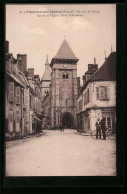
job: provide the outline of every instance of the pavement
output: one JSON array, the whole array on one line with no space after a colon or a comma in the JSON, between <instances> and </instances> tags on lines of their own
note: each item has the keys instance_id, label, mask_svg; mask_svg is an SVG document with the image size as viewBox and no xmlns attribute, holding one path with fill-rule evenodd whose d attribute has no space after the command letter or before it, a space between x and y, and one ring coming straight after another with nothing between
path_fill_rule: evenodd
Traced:
<instances>
[{"instance_id":1,"label":"pavement","mask_svg":"<svg viewBox=\"0 0 127 194\"><path fill-rule=\"evenodd\" d=\"M46 134L39 137L30 138L18 144L6 148L6 176L116 176L116 141L107 139L106 141L92 139L91 136L87 136L79 135L75 130L69 129L65 129L65 131L63 132L56 130L46 130Z\"/></svg>"},{"instance_id":2,"label":"pavement","mask_svg":"<svg viewBox=\"0 0 127 194\"><path fill-rule=\"evenodd\" d=\"M33 138L40 137L40 136L45 134L47 132L44 131L42 132L38 135L34 135L36 134L28 136L21 139L14 140L6 142L5 145L6 143L6 148L18 145L18 144L28 141L26 142L30 141L30 138Z\"/></svg>"}]
</instances>

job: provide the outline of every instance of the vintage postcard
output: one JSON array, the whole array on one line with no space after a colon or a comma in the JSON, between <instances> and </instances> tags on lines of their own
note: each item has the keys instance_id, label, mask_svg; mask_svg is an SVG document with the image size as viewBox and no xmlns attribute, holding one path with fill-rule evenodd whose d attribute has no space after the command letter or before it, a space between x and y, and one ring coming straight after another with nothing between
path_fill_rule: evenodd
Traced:
<instances>
[{"instance_id":1,"label":"vintage postcard","mask_svg":"<svg viewBox=\"0 0 127 194\"><path fill-rule=\"evenodd\" d=\"M6 89L5 93L6 111L5 117L6 121L5 138L6 136L6 165L6 177L19 177L70 176L117 176L116 157L116 59L116 4L5 4L6 16L6 38L5 43Z\"/></svg>"}]
</instances>

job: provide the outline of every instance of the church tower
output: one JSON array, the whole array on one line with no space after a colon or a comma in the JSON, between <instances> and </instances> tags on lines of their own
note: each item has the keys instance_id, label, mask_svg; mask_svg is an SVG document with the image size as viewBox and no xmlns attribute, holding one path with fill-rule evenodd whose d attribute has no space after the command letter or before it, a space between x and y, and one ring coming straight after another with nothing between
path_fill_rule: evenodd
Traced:
<instances>
[{"instance_id":1,"label":"church tower","mask_svg":"<svg viewBox=\"0 0 127 194\"><path fill-rule=\"evenodd\" d=\"M60 48L57 53L55 57L53 57L51 61L50 66L52 70L51 76L50 95L51 103L50 101L51 111L51 125L54 126L58 126L62 125L66 127L67 128L72 128L76 127L76 108L77 88L77 63L79 59L75 56L73 52L65 39L64 40Z\"/></svg>"},{"instance_id":2,"label":"church tower","mask_svg":"<svg viewBox=\"0 0 127 194\"><path fill-rule=\"evenodd\" d=\"M49 87L51 80L51 69L49 65L48 58L48 54L47 56L45 66L45 71L42 77L41 81L41 85L42 97L42 101L45 96L46 96L47 92L49 92Z\"/></svg>"}]
</instances>

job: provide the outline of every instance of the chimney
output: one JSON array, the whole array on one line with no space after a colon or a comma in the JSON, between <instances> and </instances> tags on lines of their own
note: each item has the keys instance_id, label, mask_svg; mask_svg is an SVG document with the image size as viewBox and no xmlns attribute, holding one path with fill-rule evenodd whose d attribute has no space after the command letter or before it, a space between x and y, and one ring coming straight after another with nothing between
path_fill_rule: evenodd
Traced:
<instances>
[{"instance_id":1,"label":"chimney","mask_svg":"<svg viewBox=\"0 0 127 194\"><path fill-rule=\"evenodd\" d=\"M86 81L86 76L84 74L82 78L83 80L83 87L85 85Z\"/></svg>"},{"instance_id":2,"label":"chimney","mask_svg":"<svg viewBox=\"0 0 127 194\"><path fill-rule=\"evenodd\" d=\"M77 82L79 88L80 86L80 77L77 77Z\"/></svg>"},{"instance_id":3,"label":"chimney","mask_svg":"<svg viewBox=\"0 0 127 194\"><path fill-rule=\"evenodd\" d=\"M33 81L34 79L34 68L29 68L28 71L27 77L32 77Z\"/></svg>"},{"instance_id":4,"label":"chimney","mask_svg":"<svg viewBox=\"0 0 127 194\"><path fill-rule=\"evenodd\" d=\"M23 72L23 66L21 57L17 59L18 63L18 67L19 71Z\"/></svg>"},{"instance_id":5,"label":"chimney","mask_svg":"<svg viewBox=\"0 0 127 194\"><path fill-rule=\"evenodd\" d=\"M88 64L88 72L91 73L95 73L93 72L97 71L98 67L98 65L96 64Z\"/></svg>"},{"instance_id":6,"label":"chimney","mask_svg":"<svg viewBox=\"0 0 127 194\"><path fill-rule=\"evenodd\" d=\"M40 80L39 75L34 75L34 79L36 82L37 83L41 82L38 80Z\"/></svg>"},{"instance_id":7,"label":"chimney","mask_svg":"<svg viewBox=\"0 0 127 194\"><path fill-rule=\"evenodd\" d=\"M96 64L96 58L94 58L94 64Z\"/></svg>"},{"instance_id":8,"label":"chimney","mask_svg":"<svg viewBox=\"0 0 127 194\"><path fill-rule=\"evenodd\" d=\"M22 71L26 76L27 68L27 55L25 54L17 54L17 59L20 59L21 57L22 61Z\"/></svg>"},{"instance_id":9,"label":"chimney","mask_svg":"<svg viewBox=\"0 0 127 194\"><path fill-rule=\"evenodd\" d=\"M78 93L79 95L80 87L80 77L77 77L77 83L78 89Z\"/></svg>"},{"instance_id":10,"label":"chimney","mask_svg":"<svg viewBox=\"0 0 127 194\"><path fill-rule=\"evenodd\" d=\"M9 53L9 42L7 41L5 41L5 53Z\"/></svg>"}]
</instances>

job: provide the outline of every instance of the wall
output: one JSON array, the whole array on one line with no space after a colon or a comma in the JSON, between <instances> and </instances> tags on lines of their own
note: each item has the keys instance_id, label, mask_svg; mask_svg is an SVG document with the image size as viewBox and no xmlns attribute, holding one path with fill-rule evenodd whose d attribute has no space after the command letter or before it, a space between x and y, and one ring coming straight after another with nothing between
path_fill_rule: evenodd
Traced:
<instances>
[{"instance_id":1,"label":"wall","mask_svg":"<svg viewBox=\"0 0 127 194\"><path fill-rule=\"evenodd\" d=\"M93 82L88 84L88 85L80 96L78 97L77 102L78 104L81 98L83 98L83 103L82 110L83 112L86 108L90 108L94 106L103 107L117 106L116 105L116 91L115 86L116 88L116 82L114 81L100 81L98 82ZM108 93L109 91L109 100L103 101L97 100L96 97L96 87L100 87L98 86L108 86L109 90ZM86 92L89 87L89 100L90 100L88 104L84 105L84 95ZM78 112L80 112L79 110Z\"/></svg>"}]
</instances>

